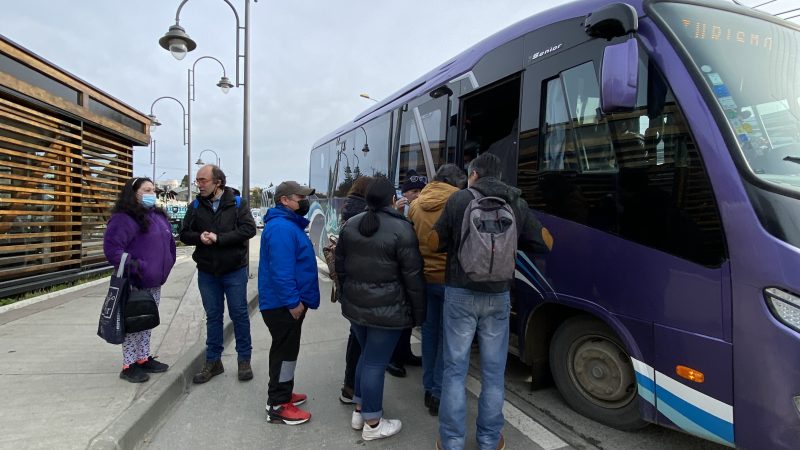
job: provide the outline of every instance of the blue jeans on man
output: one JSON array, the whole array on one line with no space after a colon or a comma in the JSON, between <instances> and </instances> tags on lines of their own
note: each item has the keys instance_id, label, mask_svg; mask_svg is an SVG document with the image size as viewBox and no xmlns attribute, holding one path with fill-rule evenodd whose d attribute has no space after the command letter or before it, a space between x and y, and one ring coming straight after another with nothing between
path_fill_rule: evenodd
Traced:
<instances>
[{"instance_id":1,"label":"blue jeans on man","mask_svg":"<svg viewBox=\"0 0 800 450\"><path fill-rule=\"evenodd\" d=\"M443 369L442 354L442 317L445 286L441 284L430 284L426 284L426 319L422 326L422 350L423 382L424 390L431 393L436 399L441 399L442 373Z\"/></svg>"},{"instance_id":2,"label":"blue jeans on man","mask_svg":"<svg viewBox=\"0 0 800 450\"><path fill-rule=\"evenodd\" d=\"M499 441L504 423L502 410L504 401L504 379L508 348L510 304L510 292L487 293L446 286L443 313L443 360L444 364L442 394L439 412L439 429L442 447L447 450L464 448L466 432L466 400L465 385L473 337L477 336L479 345L481 376L481 392L479 396L476 438L480 449L495 449Z\"/></svg>"},{"instance_id":3,"label":"blue jeans on man","mask_svg":"<svg viewBox=\"0 0 800 450\"><path fill-rule=\"evenodd\" d=\"M361 413L365 421L379 419L383 416L382 405L386 365L387 366L402 332L402 329L385 329L361 325L351 322L351 327L361 347L361 353L356 372L353 402L361 405Z\"/></svg>"},{"instance_id":4,"label":"blue jeans on man","mask_svg":"<svg viewBox=\"0 0 800 450\"><path fill-rule=\"evenodd\" d=\"M227 297L228 310L234 327L235 345L239 361L250 361L252 350L250 330L250 321L247 304L247 266L219 276L198 270L198 285L207 318L206 361L220 361L223 350L223 321L225 300Z\"/></svg>"}]
</instances>

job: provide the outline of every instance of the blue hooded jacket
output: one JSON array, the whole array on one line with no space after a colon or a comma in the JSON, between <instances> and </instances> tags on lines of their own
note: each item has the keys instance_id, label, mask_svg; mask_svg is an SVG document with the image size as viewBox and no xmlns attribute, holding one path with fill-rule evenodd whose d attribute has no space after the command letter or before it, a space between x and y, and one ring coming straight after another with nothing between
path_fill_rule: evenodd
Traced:
<instances>
[{"instance_id":1,"label":"blue hooded jacket","mask_svg":"<svg viewBox=\"0 0 800 450\"><path fill-rule=\"evenodd\" d=\"M320 301L316 258L312 243L304 231L309 221L280 204L268 210L265 219L265 225L261 238L258 285L259 293L259 306L261 310L284 307L291 308L297 307L301 301L307 308L314 309L318 308Z\"/></svg>"}]
</instances>

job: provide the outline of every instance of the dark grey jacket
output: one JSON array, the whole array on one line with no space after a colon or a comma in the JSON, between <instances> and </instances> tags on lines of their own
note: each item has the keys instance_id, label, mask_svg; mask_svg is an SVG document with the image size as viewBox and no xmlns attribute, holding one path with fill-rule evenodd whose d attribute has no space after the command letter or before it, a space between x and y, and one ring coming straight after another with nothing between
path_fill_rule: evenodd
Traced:
<instances>
[{"instance_id":1,"label":"dark grey jacket","mask_svg":"<svg viewBox=\"0 0 800 450\"><path fill-rule=\"evenodd\" d=\"M465 210L474 197L468 190L462 190L453 194L448 200L442 214L434 227L439 237L439 246L438 251L447 252L445 284L452 287L463 288L481 292L499 293L510 290L512 280L496 282L477 282L470 280L462 268L458 260L458 253L460 242L462 221ZM493 177L485 177L477 180L471 187L479 191L485 196L496 196L504 199L513 209L519 238L518 249L544 253L549 251L542 236L542 225L533 214L524 199L520 197L521 190L504 183Z\"/></svg>"},{"instance_id":2,"label":"dark grey jacket","mask_svg":"<svg viewBox=\"0 0 800 450\"><path fill-rule=\"evenodd\" d=\"M348 319L360 325L389 329L403 329L422 324L425 318L425 283L423 275L423 261L419 251L417 238L411 222L392 208L383 208L378 213L380 224L378 231L372 236L366 237L360 234L358 227L366 213L359 214L349 219L341 230L336 250L336 271L342 289L341 296L342 314Z\"/></svg>"}]
</instances>

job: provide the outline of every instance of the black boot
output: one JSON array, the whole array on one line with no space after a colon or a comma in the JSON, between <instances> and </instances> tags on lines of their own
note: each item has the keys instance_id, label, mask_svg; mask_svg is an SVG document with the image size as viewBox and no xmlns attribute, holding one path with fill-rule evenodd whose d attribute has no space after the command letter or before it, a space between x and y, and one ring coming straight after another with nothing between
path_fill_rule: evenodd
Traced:
<instances>
[{"instance_id":1,"label":"black boot","mask_svg":"<svg viewBox=\"0 0 800 450\"><path fill-rule=\"evenodd\" d=\"M221 360L211 361L207 360L204 365L201 371L195 375L193 379L193 383L200 384L208 382L211 378L224 372L224 368Z\"/></svg>"}]
</instances>

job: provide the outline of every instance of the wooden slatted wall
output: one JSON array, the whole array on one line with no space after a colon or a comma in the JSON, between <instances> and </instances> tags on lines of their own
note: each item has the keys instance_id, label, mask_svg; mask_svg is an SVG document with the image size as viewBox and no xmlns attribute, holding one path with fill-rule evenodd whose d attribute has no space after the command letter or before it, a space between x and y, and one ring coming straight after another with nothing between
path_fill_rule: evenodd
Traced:
<instances>
[{"instance_id":1,"label":"wooden slatted wall","mask_svg":"<svg viewBox=\"0 0 800 450\"><path fill-rule=\"evenodd\" d=\"M29 105L22 104L3 93L0 97L0 282L70 269L81 269L105 263L102 248L103 231L110 209L123 183L132 174L132 149L118 143L99 131L83 125L80 121Z\"/></svg>"}]
</instances>

